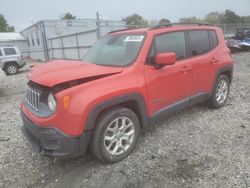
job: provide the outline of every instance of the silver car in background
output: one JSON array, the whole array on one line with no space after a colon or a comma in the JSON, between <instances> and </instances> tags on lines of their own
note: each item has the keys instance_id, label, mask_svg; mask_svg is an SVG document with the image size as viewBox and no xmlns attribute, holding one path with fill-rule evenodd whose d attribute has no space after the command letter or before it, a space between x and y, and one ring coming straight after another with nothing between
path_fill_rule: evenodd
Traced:
<instances>
[{"instance_id":1,"label":"silver car in background","mask_svg":"<svg viewBox=\"0 0 250 188\"><path fill-rule=\"evenodd\" d=\"M22 56L19 50L16 46L0 46L0 67L6 74L7 75L13 75L18 73L19 69L23 67L25 64L22 59Z\"/></svg>"}]
</instances>

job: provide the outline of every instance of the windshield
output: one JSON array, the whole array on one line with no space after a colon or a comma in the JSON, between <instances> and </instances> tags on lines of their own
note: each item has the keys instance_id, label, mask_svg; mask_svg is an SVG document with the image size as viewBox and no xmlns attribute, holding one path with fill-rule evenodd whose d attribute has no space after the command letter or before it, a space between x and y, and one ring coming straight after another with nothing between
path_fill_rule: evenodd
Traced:
<instances>
[{"instance_id":1,"label":"windshield","mask_svg":"<svg viewBox=\"0 0 250 188\"><path fill-rule=\"evenodd\" d=\"M145 35L141 34L126 34L122 35L117 35L107 36L99 40L87 53L84 57L83 60L89 63L98 64L98 65L117 66L126 66L133 62L136 58L138 55L144 40Z\"/></svg>"}]
</instances>

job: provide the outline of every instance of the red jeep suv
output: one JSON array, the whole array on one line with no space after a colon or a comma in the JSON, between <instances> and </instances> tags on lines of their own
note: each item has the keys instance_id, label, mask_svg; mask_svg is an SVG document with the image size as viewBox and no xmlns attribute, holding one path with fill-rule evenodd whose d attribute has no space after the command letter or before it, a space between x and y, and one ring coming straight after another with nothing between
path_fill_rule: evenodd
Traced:
<instances>
[{"instance_id":1,"label":"red jeep suv","mask_svg":"<svg viewBox=\"0 0 250 188\"><path fill-rule=\"evenodd\" d=\"M226 46L224 39L223 32L220 28L205 24L184 25L180 24L167 24L144 29L122 30L110 33L97 42L87 53L81 61L65 60L55 60L49 63L34 67L28 75L28 88L25 98L21 103L21 114L23 122L22 131L27 138L32 144L36 151L47 156L64 157L74 157L84 154L88 147L97 158L105 162L116 162L123 159L131 153L135 146L142 128L148 127L154 119L205 101L210 107L217 108L224 106L227 100L233 71L233 63L230 51Z\"/></svg>"}]
</instances>

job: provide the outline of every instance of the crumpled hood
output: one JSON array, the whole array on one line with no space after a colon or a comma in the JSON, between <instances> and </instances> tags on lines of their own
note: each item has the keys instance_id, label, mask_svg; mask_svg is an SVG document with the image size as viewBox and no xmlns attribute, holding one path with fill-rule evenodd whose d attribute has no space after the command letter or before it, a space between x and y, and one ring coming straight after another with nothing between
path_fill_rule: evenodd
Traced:
<instances>
[{"instance_id":1,"label":"crumpled hood","mask_svg":"<svg viewBox=\"0 0 250 188\"><path fill-rule=\"evenodd\" d=\"M51 62L43 64L33 67L31 71L28 75L28 79L38 84L43 85L48 87L52 87L58 84L63 83L70 81L82 79L108 75L113 74L119 73L123 71L123 67L116 67L100 66L98 65L85 63L81 61L65 60L56 60Z\"/></svg>"}]
</instances>

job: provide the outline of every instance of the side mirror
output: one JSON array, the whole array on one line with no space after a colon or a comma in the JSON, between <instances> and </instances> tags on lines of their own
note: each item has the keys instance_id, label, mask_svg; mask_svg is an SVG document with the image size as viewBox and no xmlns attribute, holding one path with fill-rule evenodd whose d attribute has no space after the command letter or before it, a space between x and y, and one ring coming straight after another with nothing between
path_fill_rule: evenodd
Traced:
<instances>
[{"instance_id":1,"label":"side mirror","mask_svg":"<svg viewBox=\"0 0 250 188\"><path fill-rule=\"evenodd\" d=\"M159 53L156 58L156 64L159 65L163 65L161 66L167 65L171 65L175 64L176 60L176 54L174 53Z\"/></svg>"}]
</instances>

